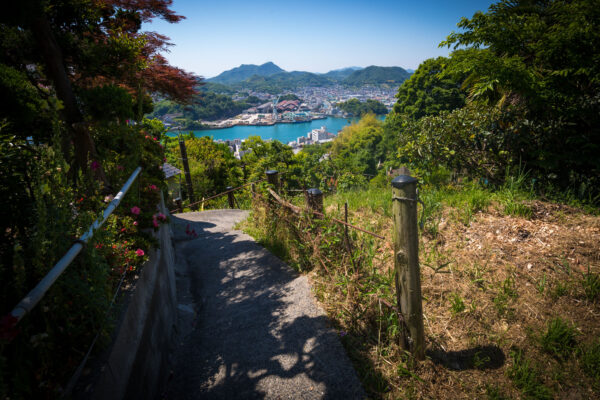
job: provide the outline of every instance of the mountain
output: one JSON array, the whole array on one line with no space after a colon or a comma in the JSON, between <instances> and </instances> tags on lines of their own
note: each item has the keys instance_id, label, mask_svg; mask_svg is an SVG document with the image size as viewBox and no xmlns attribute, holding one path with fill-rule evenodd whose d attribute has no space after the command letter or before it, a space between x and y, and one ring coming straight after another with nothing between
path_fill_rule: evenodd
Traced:
<instances>
[{"instance_id":1,"label":"mountain","mask_svg":"<svg viewBox=\"0 0 600 400\"><path fill-rule=\"evenodd\" d=\"M346 78L352 74L354 72L363 68L361 67L349 67L347 68L332 70L321 75L324 76L328 78L340 81Z\"/></svg>"},{"instance_id":2,"label":"mountain","mask_svg":"<svg viewBox=\"0 0 600 400\"><path fill-rule=\"evenodd\" d=\"M243 81L253 76L268 76L279 73L286 72L272 62L268 62L261 65L247 64L243 64L240 66L224 72L215 77L206 80L209 82L225 84L231 84Z\"/></svg>"},{"instance_id":3,"label":"mountain","mask_svg":"<svg viewBox=\"0 0 600 400\"><path fill-rule=\"evenodd\" d=\"M262 76L254 75L244 81L235 83L230 86L238 90L251 90L276 94L286 90L294 90L301 87L312 86L316 86L320 87L333 85L335 82L331 79L324 76L312 73L299 71L294 71L290 72L282 72L267 76Z\"/></svg>"},{"instance_id":4,"label":"mountain","mask_svg":"<svg viewBox=\"0 0 600 400\"><path fill-rule=\"evenodd\" d=\"M386 84L395 85L399 85L401 84L410 77L410 73L400 67L390 67L368 66L370 67L355 71L341 82L344 84L350 86L361 86L366 84L377 85Z\"/></svg>"}]
</instances>

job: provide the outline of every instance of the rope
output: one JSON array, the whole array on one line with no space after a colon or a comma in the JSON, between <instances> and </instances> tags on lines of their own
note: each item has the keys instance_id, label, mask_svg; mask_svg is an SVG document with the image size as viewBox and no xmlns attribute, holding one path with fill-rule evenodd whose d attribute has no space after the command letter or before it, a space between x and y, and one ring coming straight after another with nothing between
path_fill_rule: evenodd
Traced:
<instances>
[{"instance_id":1,"label":"rope","mask_svg":"<svg viewBox=\"0 0 600 400\"><path fill-rule=\"evenodd\" d=\"M213 199L224 195L234 191L238 190L247 186L265 181L267 179L263 179L256 181L247 183L243 185L237 187L220 193L216 195L209 197L197 202L191 203L187 206L189 207L206 202ZM181 209L177 208L169 211L171 212L169 213L173 213Z\"/></svg>"},{"instance_id":2,"label":"rope","mask_svg":"<svg viewBox=\"0 0 600 400\"><path fill-rule=\"evenodd\" d=\"M385 239L384 237L364 229L335 218L329 217L332 220L340 224L347 226L351 228L362 232L383 240ZM269 188L269 193L281 204L289 208L298 214L301 210L299 206L295 206L287 202L282 199L273 191ZM307 210L317 216L326 217L325 214L319 212L315 210Z\"/></svg>"}]
</instances>

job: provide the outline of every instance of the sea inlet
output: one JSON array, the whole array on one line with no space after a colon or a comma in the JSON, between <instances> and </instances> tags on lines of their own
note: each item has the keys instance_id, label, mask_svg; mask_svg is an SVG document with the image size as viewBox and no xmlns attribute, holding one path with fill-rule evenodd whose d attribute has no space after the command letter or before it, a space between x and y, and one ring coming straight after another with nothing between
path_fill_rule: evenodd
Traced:
<instances>
[{"instance_id":1,"label":"sea inlet","mask_svg":"<svg viewBox=\"0 0 600 400\"><path fill-rule=\"evenodd\" d=\"M224 140L245 139L251 136L259 136L264 140L270 139L277 140L285 144L289 142L294 141L299 137L308 135L307 133L322 126L326 127L328 132L336 134L344 127L359 120L355 118L339 118L329 117L325 119L314 120L309 122L291 123L283 123L267 126L248 126L242 125L221 129L195 130L193 132L196 137L208 136L213 138L213 140ZM166 135L172 137L177 137L177 132L171 131ZM189 131L182 131L182 133L188 133Z\"/></svg>"}]
</instances>

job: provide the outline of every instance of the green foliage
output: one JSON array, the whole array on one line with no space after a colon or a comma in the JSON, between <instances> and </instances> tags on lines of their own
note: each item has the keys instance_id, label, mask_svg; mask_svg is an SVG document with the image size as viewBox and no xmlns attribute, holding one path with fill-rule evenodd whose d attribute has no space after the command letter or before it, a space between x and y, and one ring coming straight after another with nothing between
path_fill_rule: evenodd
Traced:
<instances>
[{"instance_id":1,"label":"green foliage","mask_svg":"<svg viewBox=\"0 0 600 400\"><path fill-rule=\"evenodd\" d=\"M362 102L357 99L353 98L345 102L339 103L338 106L341 109L351 115L359 117L370 113L377 115L382 115L387 114L388 110L383 104L378 101L369 99L364 102Z\"/></svg>"},{"instance_id":2,"label":"green foliage","mask_svg":"<svg viewBox=\"0 0 600 400\"><path fill-rule=\"evenodd\" d=\"M600 276L596 273L592 273L588 265L588 272L584 273L581 282L584 292L585 297L592 302L597 300L600 296Z\"/></svg>"},{"instance_id":3,"label":"green foliage","mask_svg":"<svg viewBox=\"0 0 600 400\"><path fill-rule=\"evenodd\" d=\"M450 296L451 310L452 314L455 315L460 313L464 311L466 308L464 301L462 298L459 293L454 293Z\"/></svg>"},{"instance_id":4,"label":"green foliage","mask_svg":"<svg viewBox=\"0 0 600 400\"><path fill-rule=\"evenodd\" d=\"M167 114L182 114L182 119L179 121L183 129L192 129L201 127L197 121L202 120L210 121L229 118L239 114L244 110L249 108L256 104L255 99L249 98L244 101L233 101L229 95L223 94L218 94L213 92L203 91L200 95L196 97L191 105L185 106L169 100L161 100L156 104L153 112L147 116L155 119L163 117Z\"/></svg>"},{"instance_id":5,"label":"green foliage","mask_svg":"<svg viewBox=\"0 0 600 400\"><path fill-rule=\"evenodd\" d=\"M87 115L97 121L116 121L120 120L133 119L134 115L133 106L133 101L131 96L126 89L115 85L104 85L82 90L80 95L85 106Z\"/></svg>"},{"instance_id":6,"label":"green foliage","mask_svg":"<svg viewBox=\"0 0 600 400\"><path fill-rule=\"evenodd\" d=\"M600 385L600 339L595 341L587 346L583 346L580 350L580 355L581 365L584 372L589 376L595 380L595 385Z\"/></svg>"},{"instance_id":7,"label":"green foliage","mask_svg":"<svg viewBox=\"0 0 600 400\"><path fill-rule=\"evenodd\" d=\"M2 95L0 99L0 123L2 127L2 136L15 135L21 140L31 136L36 142L47 141L54 135L53 121L59 108L57 102L47 95L47 91L35 87L30 81L26 73L1 63L0 57L0 91Z\"/></svg>"},{"instance_id":8,"label":"green foliage","mask_svg":"<svg viewBox=\"0 0 600 400\"><path fill-rule=\"evenodd\" d=\"M331 150L332 154L341 167L350 174L369 174L375 176L377 173L377 166L379 162L385 160L385 150L382 145L383 135L383 123L371 114L366 114L358 123L347 126L342 130L334 140Z\"/></svg>"},{"instance_id":9,"label":"green foliage","mask_svg":"<svg viewBox=\"0 0 600 400\"><path fill-rule=\"evenodd\" d=\"M227 145L215 142L209 137L203 137L186 140L186 147L195 196L198 197L207 197L225 191L227 186L235 187L242 184L243 174L239 160L235 158ZM180 165L180 170L184 167Z\"/></svg>"},{"instance_id":10,"label":"green foliage","mask_svg":"<svg viewBox=\"0 0 600 400\"><path fill-rule=\"evenodd\" d=\"M549 320L546 331L541 337L540 341L543 349L548 353L560 359L567 359L573 352L576 345L576 330L574 326L564 321L559 317Z\"/></svg>"},{"instance_id":11,"label":"green foliage","mask_svg":"<svg viewBox=\"0 0 600 400\"><path fill-rule=\"evenodd\" d=\"M290 172L289 176L286 176L286 184L298 187L298 176L295 172L296 163L292 149L278 141L264 141L258 136L252 136L243 141L242 150L252 150L242 156L242 162L246 165L245 170L245 176L250 182L265 178L265 171L274 169L282 173Z\"/></svg>"},{"instance_id":12,"label":"green foliage","mask_svg":"<svg viewBox=\"0 0 600 400\"><path fill-rule=\"evenodd\" d=\"M514 310L509 306L509 302L514 299L518 297L518 293L516 292L514 279L511 275L503 281L497 294L493 299L493 302L500 317L505 316L511 317Z\"/></svg>"},{"instance_id":13,"label":"green foliage","mask_svg":"<svg viewBox=\"0 0 600 400\"><path fill-rule=\"evenodd\" d=\"M512 139L511 132L505 129L497 121L502 117L499 110L480 107L468 107L450 112L443 112L437 116L424 117L417 121L403 120L400 129L396 131L399 146L397 156L400 163L408 165L425 170L435 170L441 166L452 171L458 171L474 178L484 178L493 182L501 182L507 167L513 160L506 148Z\"/></svg>"},{"instance_id":14,"label":"green foliage","mask_svg":"<svg viewBox=\"0 0 600 400\"><path fill-rule=\"evenodd\" d=\"M521 350L512 350L510 355L514 361L507 371L508 376L514 383L516 387L520 389L526 399L545 400L549 400L553 399L553 395L551 389L544 385L539 377L540 375L538 369L532 365L530 360L526 358Z\"/></svg>"},{"instance_id":15,"label":"green foliage","mask_svg":"<svg viewBox=\"0 0 600 400\"><path fill-rule=\"evenodd\" d=\"M400 85L411 75L401 67L390 67L370 66L356 71L355 71L342 81L344 85L353 86L362 86L367 84L374 85L379 85L383 84L392 85Z\"/></svg>"},{"instance_id":16,"label":"green foliage","mask_svg":"<svg viewBox=\"0 0 600 400\"><path fill-rule=\"evenodd\" d=\"M442 57L434 59L429 59L420 64L418 68L412 76L400 86L397 96L398 100L393 109L394 113L416 120L424 116L437 115L444 111L450 111L464 106L466 96L461 87L464 76L457 74L452 75L446 72L447 64L452 60Z\"/></svg>"},{"instance_id":17,"label":"green foliage","mask_svg":"<svg viewBox=\"0 0 600 400\"><path fill-rule=\"evenodd\" d=\"M508 398L499 387L495 386L488 385L487 387L486 385L486 394L488 399L491 400L509 400L509 396Z\"/></svg>"},{"instance_id":18,"label":"green foliage","mask_svg":"<svg viewBox=\"0 0 600 400\"><path fill-rule=\"evenodd\" d=\"M477 13L470 19L463 18L458 25L462 32L450 34L442 45L467 47L452 54L452 71L469 74L465 82L472 102L510 109L521 117L510 124L519 145L506 149L512 153L513 161L519 160L543 182L562 189L569 188L575 190L581 198L590 194L593 202L597 200L600 162L597 156L600 145L600 139L596 133L600 126L598 94L600 87L600 68L597 61L600 38L600 12L594 0L580 0L567 2L554 0L541 2L524 2L503 1L492 5L487 13Z\"/></svg>"},{"instance_id":19,"label":"green foliage","mask_svg":"<svg viewBox=\"0 0 600 400\"><path fill-rule=\"evenodd\" d=\"M297 100L301 101L302 99L299 98L299 97L292 93L289 93L279 97L279 100L280 102L288 100Z\"/></svg>"}]
</instances>

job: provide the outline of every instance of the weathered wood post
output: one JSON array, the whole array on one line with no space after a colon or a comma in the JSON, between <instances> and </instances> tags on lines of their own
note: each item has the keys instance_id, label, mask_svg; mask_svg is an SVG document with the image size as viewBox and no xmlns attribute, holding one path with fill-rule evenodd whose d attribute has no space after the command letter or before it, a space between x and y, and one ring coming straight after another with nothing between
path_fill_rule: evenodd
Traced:
<instances>
[{"instance_id":1,"label":"weathered wood post","mask_svg":"<svg viewBox=\"0 0 600 400\"><path fill-rule=\"evenodd\" d=\"M308 200L307 204L310 210L316 211L323 214L323 195L322 191L317 188L312 188L307 190L307 200Z\"/></svg>"},{"instance_id":2,"label":"weathered wood post","mask_svg":"<svg viewBox=\"0 0 600 400\"><path fill-rule=\"evenodd\" d=\"M227 193L228 197L228 200L229 206L232 209L236 208L235 207L234 201L234 196L233 191L231 191ZM230 186L229 186L225 188L228 191L234 188Z\"/></svg>"},{"instance_id":3,"label":"weathered wood post","mask_svg":"<svg viewBox=\"0 0 600 400\"><path fill-rule=\"evenodd\" d=\"M175 202L177 206L177 209L180 211L178 212L183 212L183 210L182 201L180 197L179 197L175 199Z\"/></svg>"},{"instance_id":4,"label":"weathered wood post","mask_svg":"<svg viewBox=\"0 0 600 400\"><path fill-rule=\"evenodd\" d=\"M278 171L276 170L267 170L266 172L267 180L270 185L272 185L272 189L276 192L279 192L279 182Z\"/></svg>"},{"instance_id":5,"label":"weathered wood post","mask_svg":"<svg viewBox=\"0 0 600 400\"><path fill-rule=\"evenodd\" d=\"M420 273L418 254L417 196L416 191L417 179L407 175L400 175L392 180L394 227L393 235L395 258L395 278L398 307L401 313L402 321L399 321L401 334L400 343L401 347L411 353L415 360L424 360L424 333Z\"/></svg>"}]
</instances>

